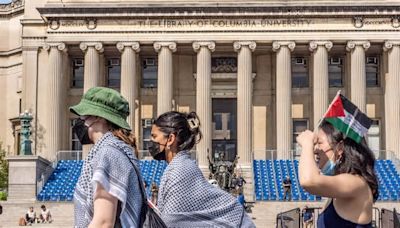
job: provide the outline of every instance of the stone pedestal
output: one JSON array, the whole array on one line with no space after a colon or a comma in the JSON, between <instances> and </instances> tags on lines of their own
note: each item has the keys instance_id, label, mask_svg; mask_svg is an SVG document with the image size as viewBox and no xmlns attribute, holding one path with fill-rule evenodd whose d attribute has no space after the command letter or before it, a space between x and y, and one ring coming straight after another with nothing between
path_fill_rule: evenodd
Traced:
<instances>
[{"instance_id":1,"label":"stone pedestal","mask_svg":"<svg viewBox=\"0 0 400 228\"><path fill-rule=\"evenodd\" d=\"M41 179L47 167L51 166L51 162L39 156L33 155L29 156L15 156L7 157L9 164L9 173L8 196L8 200L30 200L35 201L38 193L37 184ZM48 177L43 177L46 179Z\"/></svg>"}]
</instances>

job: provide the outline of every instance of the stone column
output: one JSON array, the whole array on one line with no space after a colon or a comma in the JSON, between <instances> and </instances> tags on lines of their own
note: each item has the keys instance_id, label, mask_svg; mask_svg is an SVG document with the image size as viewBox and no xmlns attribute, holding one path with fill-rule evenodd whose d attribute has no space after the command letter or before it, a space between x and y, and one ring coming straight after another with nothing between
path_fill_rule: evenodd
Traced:
<instances>
[{"instance_id":1,"label":"stone column","mask_svg":"<svg viewBox=\"0 0 400 228\"><path fill-rule=\"evenodd\" d=\"M36 143L38 117L37 110L37 98L38 100L37 94L38 90L37 86L38 78L38 52L39 46L25 46L25 43L22 49L22 85L22 112L26 110L32 114L34 118L32 122L32 132L34 136L32 138L32 153L37 155L37 141ZM15 149L15 154L19 153Z\"/></svg>"},{"instance_id":2,"label":"stone column","mask_svg":"<svg viewBox=\"0 0 400 228\"><path fill-rule=\"evenodd\" d=\"M198 164L204 175L208 177L209 171L209 166L207 156L212 156L208 153L212 151L212 110L211 87L211 54L215 49L215 43L210 41L204 42L193 42L193 48L196 53L197 51L196 92L196 110L200 120L201 126L201 131L203 135L202 140L198 143L196 147Z\"/></svg>"},{"instance_id":3,"label":"stone column","mask_svg":"<svg viewBox=\"0 0 400 228\"><path fill-rule=\"evenodd\" d=\"M234 42L233 46L235 51L238 52L237 91L237 146L238 156L240 157L238 167L242 172L241 175L246 179L247 183L244 189L244 193L247 198L254 199L254 195L252 167L253 154L252 147L252 95L252 53L256 47L256 43L253 41L240 41L238 42Z\"/></svg>"},{"instance_id":4,"label":"stone column","mask_svg":"<svg viewBox=\"0 0 400 228\"><path fill-rule=\"evenodd\" d=\"M102 43L98 42L84 42L80 44L80 49L85 52L84 63L84 93L88 90L93 87L99 86L102 84L101 79L102 78L100 74L100 54L104 51Z\"/></svg>"},{"instance_id":5,"label":"stone column","mask_svg":"<svg viewBox=\"0 0 400 228\"><path fill-rule=\"evenodd\" d=\"M252 51L254 51L256 47L256 43L252 41L245 41L241 42L235 42L233 45L234 49L238 54L237 93L237 114L238 128L237 135L238 139L237 144L238 154L240 158L240 163L248 165L252 163L252 128L251 130L252 122Z\"/></svg>"},{"instance_id":6,"label":"stone column","mask_svg":"<svg viewBox=\"0 0 400 228\"><path fill-rule=\"evenodd\" d=\"M176 42L154 42L154 48L157 53L158 51L158 77L157 100L157 113L158 117L161 114L172 110L173 88L173 55L172 53L176 51Z\"/></svg>"},{"instance_id":7,"label":"stone column","mask_svg":"<svg viewBox=\"0 0 400 228\"><path fill-rule=\"evenodd\" d=\"M122 96L128 100L130 109L130 114L127 119L127 121L131 127L133 132L135 128L135 116L136 102L138 98L138 81L137 68L136 53L140 52L140 47L138 42L120 42L116 44L118 49L121 53L121 83L120 87Z\"/></svg>"},{"instance_id":8,"label":"stone column","mask_svg":"<svg viewBox=\"0 0 400 228\"><path fill-rule=\"evenodd\" d=\"M47 96L48 102L46 107L49 114L48 119L48 128L46 132L48 139L47 150L47 154L46 158L50 160L54 160L57 152L61 149L62 139L61 140L63 129L63 122L62 118L65 105L64 104L63 84L65 80L64 78L65 76L63 72L64 67L63 58L63 52L66 52L66 45L63 43L47 43L44 47L44 49L49 51L48 74L48 79L47 81L48 85Z\"/></svg>"},{"instance_id":9,"label":"stone column","mask_svg":"<svg viewBox=\"0 0 400 228\"><path fill-rule=\"evenodd\" d=\"M392 155L393 156L400 160L400 145L399 141L400 137L400 75L400 40L396 40L392 41L386 41L384 44L384 49L388 54L388 73L386 77L385 84L385 126L386 148L387 151L393 152L393 154L389 153L386 159L393 159Z\"/></svg>"},{"instance_id":10,"label":"stone column","mask_svg":"<svg viewBox=\"0 0 400 228\"><path fill-rule=\"evenodd\" d=\"M327 109L329 104L329 86L328 63L328 53L333 46L332 42L328 41L312 41L309 45L310 52L313 52L313 96L314 114L313 112L314 120L314 129L318 124L318 123L323 116Z\"/></svg>"},{"instance_id":11,"label":"stone column","mask_svg":"<svg viewBox=\"0 0 400 228\"><path fill-rule=\"evenodd\" d=\"M31 114L36 113L36 105L37 87L36 89L37 82L38 54L38 47L23 47L23 52L22 56L23 60L23 75L22 83L23 81L22 90L22 111L28 110Z\"/></svg>"},{"instance_id":12,"label":"stone column","mask_svg":"<svg viewBox=\"0 0 400 228\"><path fill-rule=\"evenodd\" d=\"M347 51L351 52L351 80L350 84L351 88L351 100L362 112L366 113L366 75L365 52L370 46L370 42L366 41L348 41L346 48Z\"/></svg>"},{"instance_id":13,"label":"stone column","mask_svg":"<svg viewBox=\"0 0 400 228\"><path fill-rule=\"evenodd\" d=\"M291 94L291 73L291 51L293 51L295 47L295 42L289 41L274 41L272 47L273 51L277 52L276 57L276 102L277 108L276 112L277 128L277 159L289 159L290 157L292 146L292 118L291 107L292 103Z\"/></svg>"}]
</instances>

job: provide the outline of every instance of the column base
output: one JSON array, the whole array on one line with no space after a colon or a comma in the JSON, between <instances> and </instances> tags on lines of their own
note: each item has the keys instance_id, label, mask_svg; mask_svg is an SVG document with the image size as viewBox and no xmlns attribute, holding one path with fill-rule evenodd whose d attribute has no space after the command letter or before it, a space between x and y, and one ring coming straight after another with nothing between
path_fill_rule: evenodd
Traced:
<instances>
[{"instance_id":1,"label":"column base","mask_svg":"<svg viewBox=\"0 0 400 228\"><path fill-rule=\"evenodd\" d=\"M35 201L39 190L38 187L38 183L42 178L42 174L44 174L47 167L51 166L51 162L39 156L33 155L27 155L23 156L13 156L7 157L9 164L9 173L8 196L8 200L28 200ZM46 179L48 177L43 177Z\"/></svg>"}]
</instances>

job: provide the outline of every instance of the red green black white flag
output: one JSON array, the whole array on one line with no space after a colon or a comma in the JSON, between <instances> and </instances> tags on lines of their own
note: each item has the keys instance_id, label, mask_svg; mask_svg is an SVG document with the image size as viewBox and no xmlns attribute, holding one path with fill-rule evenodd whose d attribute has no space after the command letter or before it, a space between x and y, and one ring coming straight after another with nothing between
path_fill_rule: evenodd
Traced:
<instances>
[{"instance_id":1,"label":"red green black white flag","mask_svg":"<svg viewBox=\"0 0 400 228\"><path fill-rule=\"evenodd\" d=\"M330 123L338 130L344 134L345 136L350 138L356 142L360 143L363 137L367 135L368 130L372 124L372 120L359 110L356 105L355 105L344 96L342 94L338 94L334 99L328 109L324 117L325 120Z\"/></svg>"}]
</instances>

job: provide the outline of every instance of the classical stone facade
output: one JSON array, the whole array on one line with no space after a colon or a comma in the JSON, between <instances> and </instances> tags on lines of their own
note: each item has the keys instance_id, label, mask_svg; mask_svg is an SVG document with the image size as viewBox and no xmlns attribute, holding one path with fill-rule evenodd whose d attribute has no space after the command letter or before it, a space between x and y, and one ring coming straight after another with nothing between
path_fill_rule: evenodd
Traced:
<instances>
[{"instance_id":1,"label":"classical stone facade","mask_svg":"<svg viewBox=\"0 0 400 228\"><path fill-rule=\"evenodd\" d=\"M130 102L131 114L128 120L137 136L139 149L145 149L152 118L168 110L198 111L204 138L196 148L199 166L206 172L208 164L207 154L211 157L219 150L228 151L229 160L239 155L239 166L245 175L251 176L252 160L256 158L292 158L296 133L305 128L314 128L339 89L375 121L370 138L371 147L376 150L387 150L379 156L400 158L400 93L399 67L400 63L400 4L396 1L324 1L296 1L296 3L282 4L278 1L220 1L216 4L209 1L153 1L83 1L29 0L0 5L0 112L0 140L10 155L18 155L18 113L28 109L34 116L32 137L34 153L50 160L56 159L57 151L77 149L70 127L74 116L68 112L68 107L77 103L85 90L95 86L106 86L119 90Z\"/></svg>"}]
</instances>

